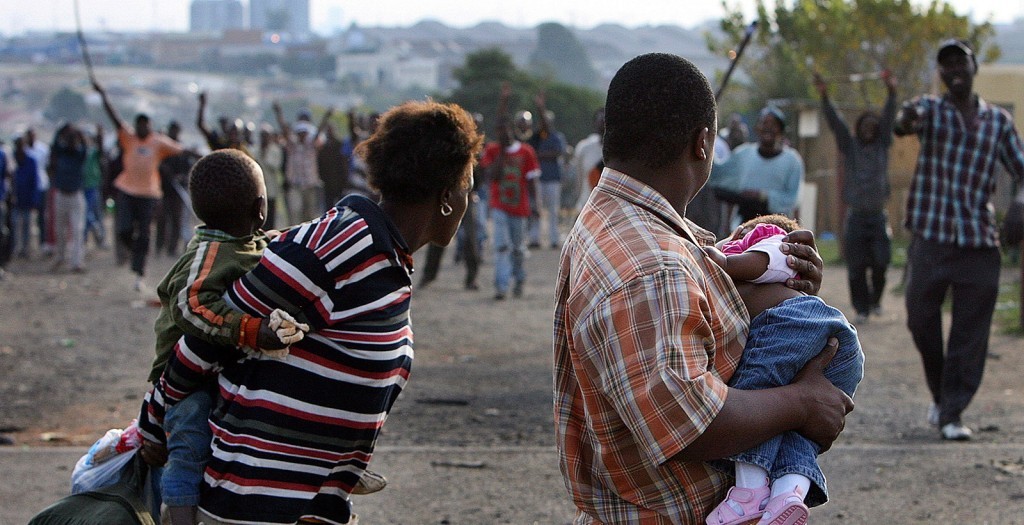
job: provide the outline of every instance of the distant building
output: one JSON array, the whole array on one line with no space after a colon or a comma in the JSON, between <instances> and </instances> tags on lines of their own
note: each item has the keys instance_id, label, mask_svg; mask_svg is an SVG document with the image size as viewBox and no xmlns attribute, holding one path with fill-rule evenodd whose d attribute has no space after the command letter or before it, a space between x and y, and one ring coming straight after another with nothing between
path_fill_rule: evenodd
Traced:
<instances>
[{"instance_id":1,"label":"distant building","mask_svg":"<svg viewBox=\"0 0 1024 525\"><path fill-rule=\"evenodd\" d=\"M407 41L390 42L386 45L378 41L364 38L364 34L354 27L342 39L340 45L329 46L327 50L336 56L335 75L340 79L347 79L365 87L382 87L398 89L419 88L435 92L441 88L445 70L445 60L437 52L436 46L423 42L411 43Z\"/></svg>"},{"instance_id":2,"label":"distant building","mask_svg":"<svg viewBox=\"0 0 1024 525\"><path fill-rule=\"evenodd\" d=\"M190 9L190 31L194 33L221 33L228 30L244 28L244 12L240 0L193 0Z\"/></svg>"},{"instance_id":3,"label":"distant building","mask_svg":"<svg viewBox=\"0 0 1024 525\"><path fill-rule=\"evenodd\" d=\"M250 29L268 32L285 33L299 37L308 35L310 31L310 0L249 0Z\"/></svg>"}]
</instances>

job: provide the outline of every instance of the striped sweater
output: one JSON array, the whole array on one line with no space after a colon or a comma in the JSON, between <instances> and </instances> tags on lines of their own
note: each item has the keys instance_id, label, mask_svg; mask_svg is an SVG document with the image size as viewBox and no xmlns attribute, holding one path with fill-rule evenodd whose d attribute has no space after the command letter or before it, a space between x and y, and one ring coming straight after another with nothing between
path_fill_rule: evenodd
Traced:
<instances>
[{"instance_id":1,"label":"striped sweater","mask_svg":"<svg viewBox=\"0 0 1024 525\"><path fill-rule=\"evenodd\" d=\"M407 380L413 357L413 337L409 318L412 260L404 240L378 207L363 197L348 196L317 220L297 226L269 244L259 265L227 290L227 302L250 315L265 316L279 307L312 326L312 331L281 360L256 355L220 367L217 346L187 335L181 340L161 380L146 397L140 426L149 439L164 441L160 427L165 409L198 387L206 375L217 373L220 400L211 417L212 459L205 471L201 508L223 521L245 523L293 523L303 518L334 524L346 523L351 517L349 494L369 463L379 431Z\"/></svg>"}]
</instances>

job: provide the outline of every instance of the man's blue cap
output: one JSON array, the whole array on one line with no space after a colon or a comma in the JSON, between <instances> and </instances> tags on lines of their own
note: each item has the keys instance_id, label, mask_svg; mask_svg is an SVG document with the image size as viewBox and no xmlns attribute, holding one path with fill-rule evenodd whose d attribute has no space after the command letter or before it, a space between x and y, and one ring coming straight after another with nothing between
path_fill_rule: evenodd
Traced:
<instances>
[{"instance_id":1,"label":"man's blue cap","mask_svg":"<svg viewBox=\"0 0 1024 525\"><path fill-rule=\"evenodd\" d=\"M773 105L769 105L762 109L759 114L759 120L768 115L773 116L779 122L783 129L785 128L786 122L785 116L781 109Z\"/></svg>"}]
</instances>

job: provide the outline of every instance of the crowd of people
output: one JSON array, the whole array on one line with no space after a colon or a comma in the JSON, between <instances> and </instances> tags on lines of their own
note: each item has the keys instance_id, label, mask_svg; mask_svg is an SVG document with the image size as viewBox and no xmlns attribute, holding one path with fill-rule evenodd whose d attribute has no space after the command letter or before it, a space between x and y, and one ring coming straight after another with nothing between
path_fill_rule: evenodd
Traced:
<instances>
[{"instance_id":1,"label":"crowd of people","mask_svg":"<svg viewBox=\"0 0 1024 525\"><path fill-rule=\"evenodd\" d=\"M316 123L307 111L290 123L274 102L275 125L252 126L223 117L215 131L205 125L206 95L199 94L196 125L212 153L202 156L178 142L179 124L157 133L146 115L137 115L130 127L116 112L101 84L93 82L117 136L117 154L104 150L102 125L89 135L70 123L60 127L48 147L29 129L15 140L12 163L0 155L5 181L10 172L14 254L30 258L33 218L41 254L51 253L55 269L85 272L83 252L89 234L101 249L115 245L143 288L152 222L157 223L157 250L181 257L160 285L157 355L139 418L147 463L168 465L161 477L170 523L357 523L350 495L381 489L386 481L368 469L380 429L407 381L414 354L410 318L413 254L430 244L421 288L435 280L444 247L454 240L467 269L465 288L477 290L476 273L488 247L494 262L494 301L524 295L528 249L560 249L553 324L555 433L565 485L577 509L576 523L680 523L790 525L807 523L809 508L828 501L828 486L816 460L841 434L865 366L856 326L879 312L890 257L888 157L893 135L917 134L922 143L907 205L906 225L913 235L906 276L908 323L933 400L927 418L945 441L972 438L961 417L981 382L998 281L1000 234L990 204L996 163L1024 182L1024 145L1005 111L988 104L972 91L978 64L968 42L952 40L939 44L936 64L947 94L914 98L897 111L895 78L882 74L889 95L881 112L861 114L852 132L829 99L827 81L813 79L842 160L846 250L854 321L816 297L824 268L811 234L796 223L804 160L786 141L787 115L772 105L759 112L751 144L738 117L719 134L717 104L706 77L684 58L655 52L628 61L610 82L605 106L594 113L595 132L571 148L558 130L543 93L534 95L535 108L510 111L510 86L503 85L493 126L454 104L408 102L362 120L349 112L349 136L339 140L328 109ZM1002 235L1011 243L1021 238L1024 189L1011 206ZM944 342L940 306L949 288L954 301L952 330ZM107 199L115 201L114 236L106 235L103 218ZM186 206L201 220L194 234L181 235ZM565 179L580 185L580 201L565 202ZM561 220L575 219L564 238Z\"/></svg>"},{"instance_id":2,"label":"crowd of people","mask_svg":"<svg viewBox=\"0 0 1024 525\"><path fill-rule=\"evenodd\" d=\"M0 276L7 274L10 259L50 259L53 272L86 273L85 253L89 249L113 252L119 264L129 264L139 290L144 289L148 254L180 256L195 223L188 194L188 172L204 152L227 148L240 150L261 164L266 176L268 196L267 227L281 227L311 219L348 193L372 194L366 183L364 163L352 152L357 144L371 135L379 115L348 112L349 135L341 141L329 121L332 111L325 113L319 129L311 124L308 110L300 113L291 125L278 112L277 122L259 125L221 115L216 129L209 129L204 118L207 102L205 93L199 94L196 127L206 146L187 148L181 143L182 125L177 119L168 122L163 132L156 130L146 114L136 115L131 125L123 120L109 100L105 89L98 83L94 85L114 133L102 124L60 123L50 142L39 139L33 126L17 134L9 148L0 140L0 222L5 226L0 245Z\"/></svg>"},{"instance_id":3,"label":"crowd of people","mask_svg":"<svg viewBox=\"0 0 1024 525\"><path fill-rule=\"evenodd\" d=\"M130 126L118 113L101 84L94 85L114 132L105 132L103 123L86 130L77 123L62 124L49 145L37 139L34 127L17 136L9 157L0 146L4 222L12 224L6 245L11 258L53 258L53 271L86 272L85 249L112 250L119 265L128 265L135 276L135 289L147 291L146 271L149 254L180 256L196 222L188 194L188 173L203 152L235 148L257 161L263 170L267 194L266 228L283 228L315 218L348 194L378 195L368 184L366 163L354 150L372 134L381 115L347 112L347 135L336 132L333 107L326 110L315 123L309 110L302 110L289 122L277 101L271 104L274 121L257 124L221 115L213 128L207 122L208 94L199 93L195 127L206 145L188 148L181 142L183 127L178 120L169 121L162 132L154 128L147 114L138 114ZM543 92L534 96L535 112L523 109L492 127L495 146L506 139L514 151L508 157L527 159L531 164L522 181L510 178L493 186L489 181L502 179L507 161L492 165L497 149L484 150L474 177L472 223L460 227L454 260L467 264L466 289L479 290L475 275L486 250L493 249L495 262L508 275L495 280L495 300L524 293L526 253L530 249L560 249L562 225L583 202L589 187L576 188L577 171L600 173L600 134L581 140L578 156L554 123L554 113L546 108ZM431 244L420 284L425 287L438 275L443 248ZM0 256L0 272L8 265ZM477 125L483 126L482 118L476 112ZM509 204L509 196L523 199Z\"/></svg>"}]
</instances>

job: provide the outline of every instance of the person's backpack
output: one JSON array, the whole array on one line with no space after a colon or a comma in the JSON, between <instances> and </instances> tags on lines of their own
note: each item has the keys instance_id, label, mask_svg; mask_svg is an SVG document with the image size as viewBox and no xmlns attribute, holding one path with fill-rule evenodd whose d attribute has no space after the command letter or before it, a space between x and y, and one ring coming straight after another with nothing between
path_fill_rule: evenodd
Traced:
<instances>
[{"instance_id":1,"label":"person's backpack","mask_svg":"<svg viewBox=\"0 0 1024 525\"><path fill-rule=\"evenodd\" d=\"M28 525L157 525L151 515L142 495L147 469L141 458L137 457L125 469L125 475L116 483L102 489L72 495L65 497L46 508L30 520Z\"/></svg>"}]
</instances>

